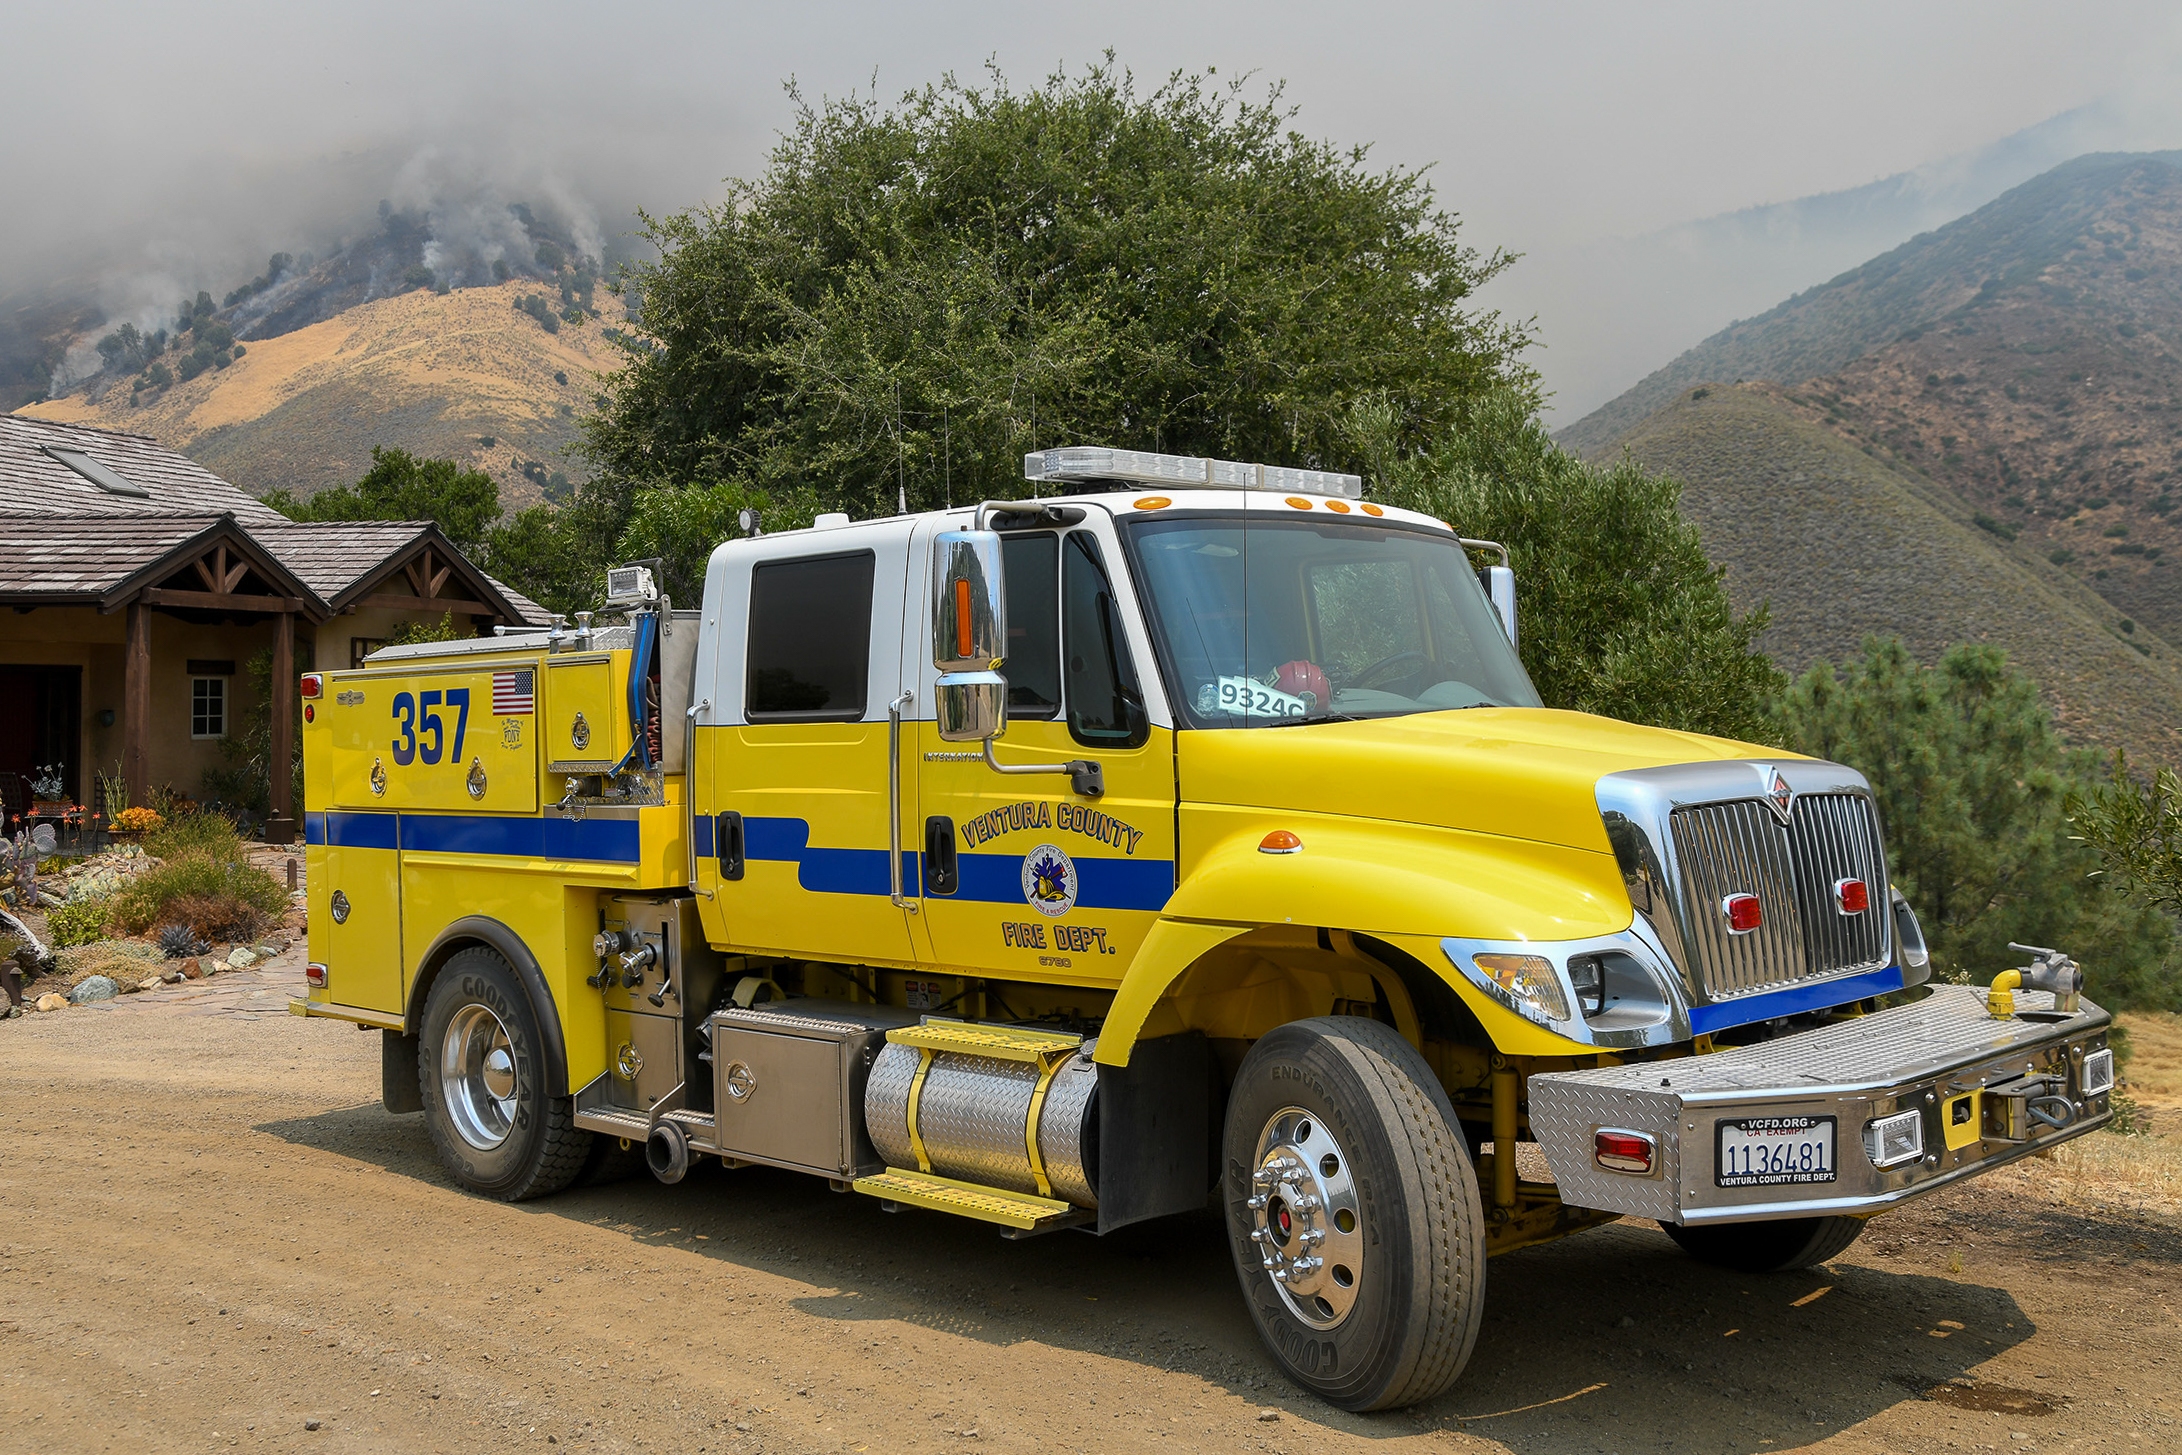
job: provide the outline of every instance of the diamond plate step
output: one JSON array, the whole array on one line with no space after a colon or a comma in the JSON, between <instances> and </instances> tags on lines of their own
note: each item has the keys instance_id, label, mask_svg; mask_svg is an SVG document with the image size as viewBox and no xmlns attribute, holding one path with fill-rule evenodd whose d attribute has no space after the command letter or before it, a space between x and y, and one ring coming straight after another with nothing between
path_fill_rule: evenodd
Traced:
<instances>
[{"instance_id":1,"label":"diamond plate step","mask_svg":"<svg viewBox=\"0 0 2182 1455\"><path fill-rule=\"evenodd\" d=\"M574 1121L579 1128L621 1137L643 1140L650 1136L651 1121L641 1114L616 1110L578 1110Z\"/></svg>"},{"instance_id":2,"label":"diamond plate step","mask_svg":"<svg viewBox=\"0 0 2182 1455\"><path fill-rule=\"evenodd\" d=\"M1090 1214L1064 1201L971 1184L907 1169L889 1169L883 1173L856 1179L855 1190L888 1201L959 1215L1028 1232L1042 1231L1059 1225L1065 1220L1085 1220Z\"/></svg>"},{"instance_id":3,"label":"diamond plate step","mask_svg":"<svg viewBox=\"0 0 2182 1455\"><path fill-rule=\"evenodd\" d=\"M1075 1052L1083 1043L1080 1035L1001 1025L940 1021L887 1031L888 1042L917 1049L980 1056L992 1059L1038 1064Z\"/></svg>"}]
</instances>

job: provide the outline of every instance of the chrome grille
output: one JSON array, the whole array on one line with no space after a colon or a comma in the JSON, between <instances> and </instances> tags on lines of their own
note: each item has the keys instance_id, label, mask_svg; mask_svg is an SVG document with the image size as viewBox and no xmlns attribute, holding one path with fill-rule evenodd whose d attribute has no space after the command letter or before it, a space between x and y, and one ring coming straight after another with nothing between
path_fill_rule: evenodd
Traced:
<instances>
[{"instance_id":1,"label":"chrome grille","mask_svg":"<svg viewBox=\"0 0 2182 1455\"><path fill-rule=\"evenodd\" d=\"M1805 794L1795 800L1790 823L1784 826L1766 803L1749 800L1679 807L1671 818L1689 944L1708 997L1719 1000L1799 982L1883 967L1889 954L1887 886L1874 813L1867 799L1857 794ZM1745 935L1730 934L1721 901L1736 893L1756 894L1762 907L1762 927ZM1834 900L1834 884L1844 878L1860 879L1868 888L1870 907L1860 915L1841 915Z\"/></svg>"}]
</instances>

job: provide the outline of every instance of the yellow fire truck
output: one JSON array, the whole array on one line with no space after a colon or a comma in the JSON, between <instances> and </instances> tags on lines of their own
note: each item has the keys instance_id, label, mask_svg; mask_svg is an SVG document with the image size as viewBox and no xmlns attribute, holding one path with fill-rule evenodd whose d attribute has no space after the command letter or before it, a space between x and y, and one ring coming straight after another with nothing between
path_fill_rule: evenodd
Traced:
<instances>
[{"instance_id":1,"label":"yellow fire truck","mask_svg":"<svg viewBox=\"0 0 2182 1455\"><path fill-rule=\"evenodd\" d=\"M1399 1407L1449 1387L1476 1341L1488 1257L1627 1214L1654 1219L1694 1257L1754 1272L1807 1266L1841 1252L1875 1212L2102 1125L2114 1076L2106 1026L2068 957L2046 950L1987 989L1931 984L1918 920L1891 886L1869 784L1839 764L1542 707L1518 660L1508 553L1421 515L1367 501L1353 475L1073 447L1027 457L1033 499L767 534L753 521L711 555L699 609L675 610L643 564L610 572L603 611L534 631L377 651L362 669L304 677L311 967L297 1011L383 1030L386 1106L421 1113L452 1175L481 1196L536 1198L638 1155L667 1183L701 1157L801 1170L886 1208L979 1218L1016 1237L1215 1209L1224 1219L1244 1300L1271 1356L1294 1381L1349 1409ZM1523 1175L1523 1143L1551 1174Z\"/></svg>"}]
</instances>

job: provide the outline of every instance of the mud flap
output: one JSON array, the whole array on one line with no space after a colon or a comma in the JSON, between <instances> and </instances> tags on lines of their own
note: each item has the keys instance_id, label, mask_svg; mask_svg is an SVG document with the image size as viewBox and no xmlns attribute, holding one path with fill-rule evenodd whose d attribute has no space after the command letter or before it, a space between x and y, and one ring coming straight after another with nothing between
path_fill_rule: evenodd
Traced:
<instances>
[{"instance_id":1,"label":"mud flap","mask_svg":"<svg viewBox=\"0 0 2182 1455\"><path fill-rule=\"evenodd\" d=\"M382 1031L382 1101L386 1111L396 1114L415 1113L424 1110L419 1082L419 1036L388 1029Z\"/></svg>"},{"instance_id":2,"label":"mud flap","mask_svg":"<svg viewBox=\"0 0 2182 1455\"><path fill-rule=\"evenodd\" d=\"M1203 1035L1193 1032L1137 1042L1125 1067L1101 1066L1099 1084L1098 1232L1102 1234L1145 1219L1201 1209L1206 1204L1213 1177L1207 1129L1210 1116L1210 1048Z\"/></svg>"}]
</instances>

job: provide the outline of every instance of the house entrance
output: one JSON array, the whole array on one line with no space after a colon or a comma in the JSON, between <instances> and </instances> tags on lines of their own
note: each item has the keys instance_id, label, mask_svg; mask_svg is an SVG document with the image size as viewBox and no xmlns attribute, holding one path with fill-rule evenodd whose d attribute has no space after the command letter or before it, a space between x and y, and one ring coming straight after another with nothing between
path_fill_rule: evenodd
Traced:
<instances>
[{"instance_id":1,"label":"house entrance","mask_svg":"<svg viewBox=\"0 0 2182 1455\"><path fill-rule=\"evenodd\" d=\"M0 664L0 803L9 815L29 809L33 796L31 783L48 765L57 765L64 797L81 803L85 786L80 762L82 670L79 666L20 665Z\"/></svg>"}]
</instances>

